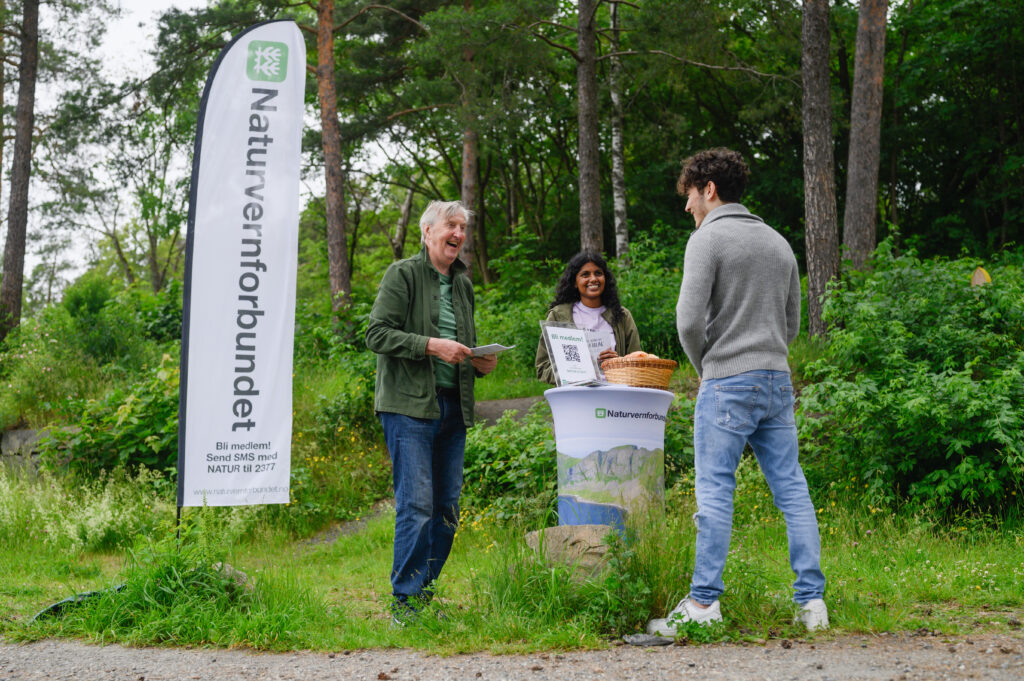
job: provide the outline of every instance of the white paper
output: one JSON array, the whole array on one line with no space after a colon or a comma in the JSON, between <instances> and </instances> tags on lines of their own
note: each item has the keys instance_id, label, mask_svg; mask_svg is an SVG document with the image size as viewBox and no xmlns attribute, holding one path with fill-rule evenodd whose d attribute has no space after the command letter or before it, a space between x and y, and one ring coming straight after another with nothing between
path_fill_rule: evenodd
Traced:
<instances>
[{"instance_id":1,"label":"white paper","mask_svg":"<svg viewBox=\"0 0 1024 681\"><path fill-rule=\"evenodd\" d=\"M491 345L478 346L471 349L472 356L476 357L488 355L497 354L514 348L516 346L504 346L500 344L489 344Z\"/></svg>"},{"instance_id":2,"label":"white paper","mask_svg":"<svg viewBox=\"0 0 1024 681\"><path fill-rule=\"evenodd\" d=\"M590 351L594 358L599 357L600 353L606 349L615 347L614 333L610 330L601 331L597 330L586 330L587 338Z\"/></svg>"}]
</instances>

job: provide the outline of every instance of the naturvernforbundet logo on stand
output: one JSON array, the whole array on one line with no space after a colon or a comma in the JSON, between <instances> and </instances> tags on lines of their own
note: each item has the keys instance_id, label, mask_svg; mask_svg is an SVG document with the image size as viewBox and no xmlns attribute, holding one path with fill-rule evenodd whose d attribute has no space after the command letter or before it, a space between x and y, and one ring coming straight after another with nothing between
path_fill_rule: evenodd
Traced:
<instances>
[{"instance_id":1,"label":"naturvernforbundet logo on stand","mask_svg":"<svg viewBox=\"0 0 1024 681\"><path fill-rule=\"evenodd\" d=\"M605 408L595 408L595 417L599 419L612 418L619 418L666 421L666 416L650 411L639 412L633 411L627 411Z\"/></svg>"}]
</instances>

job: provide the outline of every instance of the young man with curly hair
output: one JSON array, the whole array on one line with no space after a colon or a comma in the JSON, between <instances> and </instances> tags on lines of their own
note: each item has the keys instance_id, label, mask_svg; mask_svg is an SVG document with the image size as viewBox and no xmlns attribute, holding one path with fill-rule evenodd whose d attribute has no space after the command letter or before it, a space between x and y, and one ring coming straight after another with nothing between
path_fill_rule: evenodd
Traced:
<instances>
[{"instance_id":1,"label":"young man with curly hair","mask_svg":"<svg viewBox=\"0 0 1024 681\"><path fill-rule=\"evenodd\" d=\"M700 378L694 421L696 515L697 531L695 565L689 593L665 618L650 621L648 633L675 636L680 626L689 621L705 624L723 619L718 598L724 591L723 573L731 536L736 469L746 444L750 444L787 526L790 564L795 574L794 599L799 608L795 619L811 630L828 628L828 612L822 599L826 580L820 568L820 538L815 512L799 461L793 394L788 363L788 346L798 334L800 319L800 282L796 259L784 237L739 203L750 172L740 153L717 147L685 159L676 190L687 199L685 210L693 215L697 228L686 245L683 279L676 311L679 340Z\"/></svg>"}]
</instances>

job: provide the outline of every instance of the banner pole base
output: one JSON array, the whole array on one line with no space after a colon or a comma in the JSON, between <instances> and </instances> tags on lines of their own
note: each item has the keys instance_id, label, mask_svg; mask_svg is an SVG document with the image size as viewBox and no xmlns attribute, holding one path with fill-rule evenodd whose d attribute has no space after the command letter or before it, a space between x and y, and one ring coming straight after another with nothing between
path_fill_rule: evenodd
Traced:
<instances>
[{"instance_id":1,"label":"banner pole base","mask_svg":"<svg viewBox=\"0 0 1024 681\"><path fill-rule=\"evenodd\" d=\"M182 506L178 505L177 507L175 528L176 532L176 548L179 553L180 551L180 529L182 510Z\"/></svg>"}]
</instances>

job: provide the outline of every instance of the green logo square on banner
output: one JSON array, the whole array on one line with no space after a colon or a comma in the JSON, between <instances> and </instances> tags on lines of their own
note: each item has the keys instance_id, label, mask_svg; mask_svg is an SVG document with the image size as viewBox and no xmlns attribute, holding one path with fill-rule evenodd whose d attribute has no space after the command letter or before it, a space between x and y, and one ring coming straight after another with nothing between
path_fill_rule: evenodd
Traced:
<instances>
[{"instance_id":1,"label":"green logo square on banner","mask_svg":"<svg viewBox=\"0 0 1024 681\"><path fill-rule=\"evenodd\" d=\"M604 408L595 408L595 414L596 418L602 419L606 417L606 409Z\"/></svg>"},{"instance_id":2,"label":"green logo square on banner","mask_svg":"<svg viewBox=\"0 0 1024 681\"><path fill-rule=\"evenodd\" d=\"M247 56L246 69L249 80L272 82L283 82L287 74L288 49L285 43L255 40L249 43Z\"/></svg>"}]
</instances>

